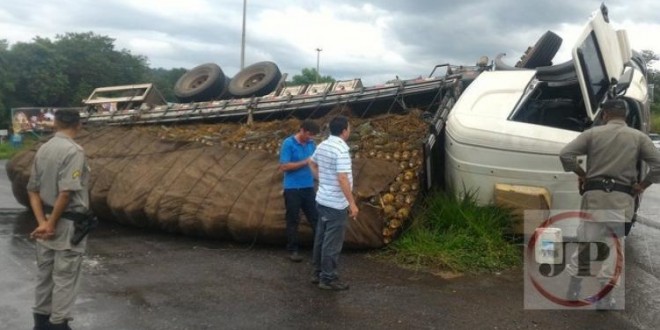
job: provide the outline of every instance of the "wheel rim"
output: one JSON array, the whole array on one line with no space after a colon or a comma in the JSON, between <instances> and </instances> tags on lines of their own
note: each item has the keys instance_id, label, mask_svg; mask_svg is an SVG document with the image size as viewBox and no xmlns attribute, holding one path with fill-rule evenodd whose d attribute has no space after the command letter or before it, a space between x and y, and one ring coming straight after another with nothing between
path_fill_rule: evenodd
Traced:
<instances>
[{"instance_id":1,"label":"wheel rim","mask_svg":"<svg viewBox=\"0 0 660 330\"><path fill-rule=\"evenodd\" d=\"M195 89L203 84L208 80L209 76L207 75L202 75L204 76L199 76L194 79L189 85L189 89Z\"/></svg>"},{"instance_id":2,"label":"wheel rim","mask_svg":"<svg viewBox=\"0 0 660 330\"><path fill-rule=\"evenodd\" d=\"M244 82L243 87L248 88L252 87L252 86L256 85L261 82L265 78L265 74L261 73L259 73L251 76Z\"/></svg>"}]
</instances>

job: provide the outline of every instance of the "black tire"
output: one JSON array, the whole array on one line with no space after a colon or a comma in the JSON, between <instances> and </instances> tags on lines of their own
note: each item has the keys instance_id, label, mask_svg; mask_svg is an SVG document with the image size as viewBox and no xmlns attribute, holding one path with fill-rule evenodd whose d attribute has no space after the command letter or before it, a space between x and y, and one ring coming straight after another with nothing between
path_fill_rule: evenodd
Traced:
<instances>
[{"instance_id":1,"label":"black tire","mask_svg":"<svg viewBox=\"0 0 660 330\"><path fill-rule=\"evenodd\" d=\"M245 68L233 77L229 86L228 90L231 95L238 97L263 96L275 90L281 78L281 73L277 65L272 62L265 61L256 63Z\"/></svg>"},{"instance_id":2,"label":"black tire","mask_svg":"<svg viewBox=\"0 0 660 330\"><path fill-rule=\"evenodd\" d=\"M219 100L223 100L230 99L234 97L228 90L231 80L232 79L226 76L225 75L225 80L222 91L220 92L216 98Z\"/></svg>"},{"instance_id":3,"label":"black tire","mask_svg":"<svg viewBox=\"0 0 660 330\"><path fill-rule=\"evenodd\" d=\"M533 47L529 48L522 58L520 62L516 64L516 67L525 68L534 68L542 66L548 66L552 65L552 60L562 44L562 38L550 31L548 31L542 35Z\"/></svg>"},{"instance_id":4,"label":"black tire","mask_svg":"<svg viewBox=\"0 0 660 330\"><path fill-rule=\"evenodd\" d=\"M212 100L219 95L225 88L226 78L223 72L219 66L213 63L207 63L198 66L188 71L179 78L175 85L174 90L175 95L180 102L199 102Z\"/></svg>"}]
</instances>

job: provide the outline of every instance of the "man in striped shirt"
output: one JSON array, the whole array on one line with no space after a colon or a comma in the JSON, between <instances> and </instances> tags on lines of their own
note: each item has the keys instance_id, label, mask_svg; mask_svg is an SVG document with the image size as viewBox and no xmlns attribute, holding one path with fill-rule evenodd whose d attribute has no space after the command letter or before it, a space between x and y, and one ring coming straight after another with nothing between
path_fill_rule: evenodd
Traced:
<instances>
[{"instance_id":1,"label":"man in striped shirt","mask_svg":"<svg viewBox=\"0 0 660 330\"><path fill-rule=\"evenodd\" d=\"M320 181L316 197L318 216L319 216L315 235L313 254L313 261L314 271L312 283L318 283L319 288L329 290L348 290L348 284L339 281L337 270L338 259L342 249L348 217L355 219L359 211L352 194L353 181L351 160L348 146L346 142L350 134L350 129L348 118L339 115L331 120L329 126L331 135L318 146L312 157L311 168Z\"/></svg>"}]
</instances>

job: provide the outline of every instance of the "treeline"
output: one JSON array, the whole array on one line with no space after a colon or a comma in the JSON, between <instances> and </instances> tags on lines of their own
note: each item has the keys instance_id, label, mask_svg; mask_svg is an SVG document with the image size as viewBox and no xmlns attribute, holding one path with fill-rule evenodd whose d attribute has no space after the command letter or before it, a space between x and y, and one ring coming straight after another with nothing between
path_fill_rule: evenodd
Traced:
<instances>
[{"instance_id":1,"label":"treeline","mask_svg":"<svg viewBox=\"0 0 660 330\"><path fill-rule=\"evenodd\" d=\"M175 101L173 90L176 80L187 70L183 68L169 69L150 69L147 57L131 54L129 50L115 48L114 39L89 32L87 33L70 33L59 35L53 40L37 37L31 42L22 42L10 45L4 40L0 40L0 128L9 127L11 108L27 106L61 107L80 106L83 99L87 98L95 87L153 82L168 101Z\"/></svg>"},{"instance_id":2,"label":"treeline","mask_svg":"<svg viewBox=\"0 0 660 330\"><path fill-rule=\"evenodd\" d=\"M642 50L641 54L645 61L649 70L648 78L649 80L649 84L654 84L655 88L653 98L651 101L651 112L657 115L660 114L660 71L653 69L654 63L660 60L660 56L651 50Z\"/></svg>"}]
</instances>

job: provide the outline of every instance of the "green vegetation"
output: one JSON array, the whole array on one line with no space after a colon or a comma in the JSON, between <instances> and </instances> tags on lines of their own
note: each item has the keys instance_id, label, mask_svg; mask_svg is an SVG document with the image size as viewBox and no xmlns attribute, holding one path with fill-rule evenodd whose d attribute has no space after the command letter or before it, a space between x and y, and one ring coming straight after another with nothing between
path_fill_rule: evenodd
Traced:
<instances>
[{"instance_id":1,"label":"green vegetation","mask_svg":"<svg viewBox=\"0 0 660 330\"><path fill-rule=\"evenodd\" d=\"M653 68L654 63L660 60L660 56L651 50L642 50L641 53L642 56L646 62L649 73L648 76L648 83L654 85L655 87L653 98L651 101L651 106L652 120L651 131L656 132L660 132L660 126L657 121L656 116L660 115L660 72L659 72Z\"/></svg>"},{"instance_id":2,"label":"green vegetation","mask_svg":"<svg viewBox=\"0 0 660 330\"><path fill-rule=\"evenodd\" d=\"M16 148L12 147L11 143L6 140L0 145L0 159L9 159L19 152L30 148L37 143L39 139L35 137L24 135L22 143L20 147Z\"/></svg>"},{"instance_id":3,"label":"green vegetation","mask_svg":"<svg viewBox=\"0 0 660 330\"><path fill-rule=\"evenodd\" d=\"M291 86L307 84L312 84L317 82L322 83L329 82L333 82L336 80L330 76L319 76L317 70L313 68L304 68L300 74L292 76Z\"/></svg>"},{"instance_id":4,"label":"green vegetation","mask_svg":"<svg viewBox=\"0 0 660 330\"><path fill-rule=\"evenodd\" d=\"M658 111L652 111L651 114L651 122L650 131L656 133L660 132L660 110Z\"/></svg>"},{"instance_id":5,"label":"green vegetation","mask_svg":"<svg viewBox=\"0 0 660 330\"><path fill-rule=\"evenodd\" d=\"M384 254L400 265L416 268L442 269L455 271L476 273L502 270L518 265L521 259L520 249L504 237L511 223L510 212L494 206L477 206L473 194L467 194L462 199L449 194L438 192L428 197L408 228L385 250Z\"/></svg>"},{"instance_id":6,"label":"green vegetation","mask_svg":"<svg viewBox=\"0 0 660 330\"><path fill-rule=\"evenodd\" d=\"M168 69L152 69L148 67L148 60L143 56L131 54L127 49L115 50L114 39L105 36L97 35L92 32L85 33L68 33L56 36L54 40L38 37L29 42L21 42L11 45L0 39L0 128L10 127L10 109L18 107L72 107L81 106L81 100L87 97L94 88L106 86L153 82L168 101L175 101L173 87L180 76L186 71L182 68Z\"/></svg>"}]
</instances>

